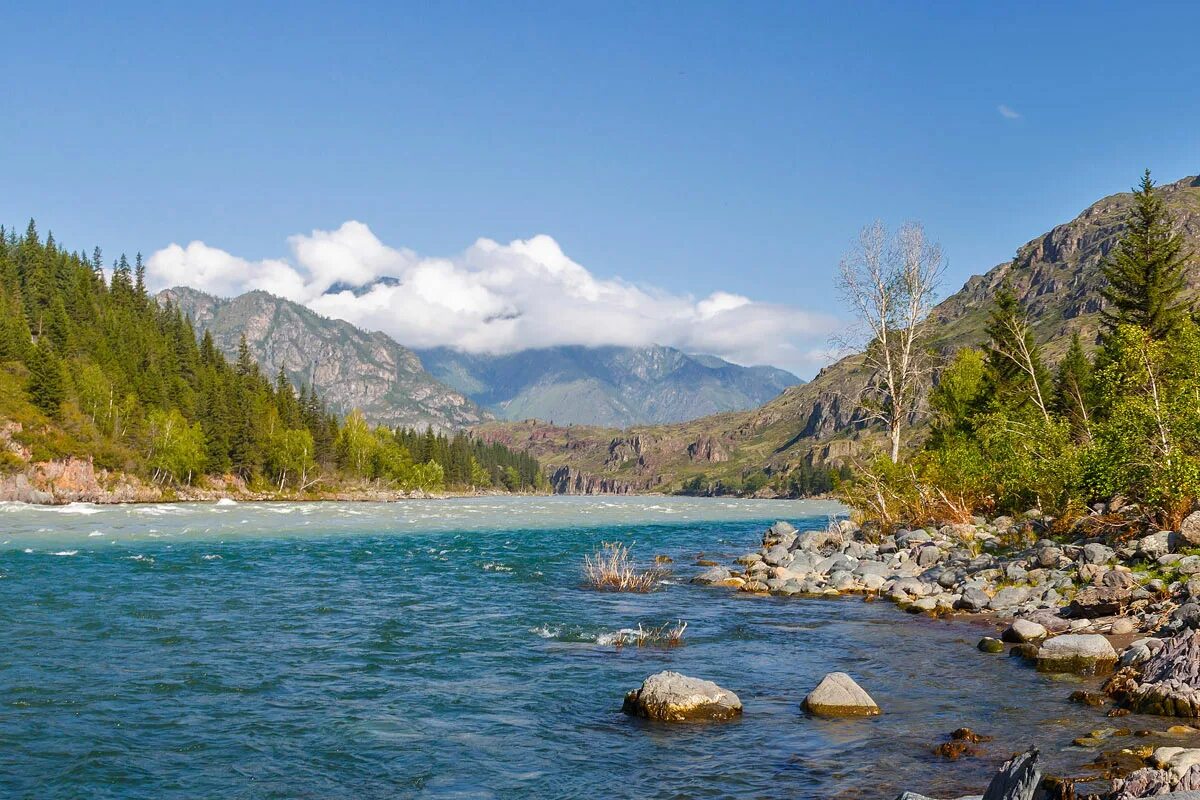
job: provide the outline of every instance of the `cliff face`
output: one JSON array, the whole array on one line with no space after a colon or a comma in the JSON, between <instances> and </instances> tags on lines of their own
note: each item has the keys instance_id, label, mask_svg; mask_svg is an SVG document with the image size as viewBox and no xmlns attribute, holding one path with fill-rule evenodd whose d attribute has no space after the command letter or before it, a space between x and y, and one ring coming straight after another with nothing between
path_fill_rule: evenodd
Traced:
<instances>
[{"instance_id":1,"label":"cliff face","mask_svg":"<svg viewBox=\"0 0 1200 800\"><path fill-rule=\"evenodd\" d=\"M640 426L624 431L582 426L562 428L535 422L486 424L481 430L534 453L544 464L567 465L595 477L616 476L640 488L677 489L691 476L702 475L710 479L734 479L756 469L785 472L803 462L841 464L871 445L877 434L865 424L857 399L870 377L863 368L861 355L851 355L826 368L810 383L785 389L780 395L754 410L710 416L675 425ZM1076 217L1019 247L1015 258L969 280L934 310L932 347L945 354L984 342L987 317L995 291L1007 280L1030 313L1036 334L1053 363L1066 351L1072 331L1081 331L1085 341L1093 340L1099 326L1101 265L1122 231L1131 196L1127 192L1102 199ZM1191 177L1159 188L1193 254L1200 255L1200 178ZM607 458L616 442L637 435L641 444L637 459L613 463ZM1200 267L1189 273L1189 293L1200 299ZM921 422L920 412L911 422Z\"/></svg>"},{"instance_id":2,"label":"cliff face","mask_svg":"<svg viewBox=\"0 0 1200 800\"><path fill-rule=\"evenodd\" d=\"M218 348L235 359L242 333L258 365L271 377L282 367L294 384L313 385L334 411L344 414L357 407L372 423L451 430L464 428L493 418L465 396L429 376L416 355L381 332L367 333L343 321L323 318L304 307L263 292L251 292L227 301L182 287L161 291L159 301L174 303L192 318L198 332L208 330Z\"/></svg>"}]
</instances>

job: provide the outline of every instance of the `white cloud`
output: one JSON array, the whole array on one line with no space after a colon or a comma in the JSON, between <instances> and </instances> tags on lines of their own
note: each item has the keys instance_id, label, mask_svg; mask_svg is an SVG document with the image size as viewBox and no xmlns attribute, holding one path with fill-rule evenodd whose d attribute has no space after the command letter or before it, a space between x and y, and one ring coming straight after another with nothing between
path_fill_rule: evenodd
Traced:
<instances>
[{"instance_id":1,"label":"white cloud","mask_svg":"<svg viewBox=\"0 0 1200 800\"><path fill-rule=\"evenodd\" d=\"M1020 119L1022 115L1012 108L1004 104L1000 104L997 108L998 113L1004 118L1012 120Z\"/></svg>"},{"instance_id":2,"label":"white cloud","mask_svg":"<svg viewBox=\"0 0 1200 800\"><path fill-rule=\"evenodd\" d=\"M631 284L619 278L600 279L567 256L552 237L541 235L504 244L482 238L458 256L447 258L422 257L407 249L387 247L362 223L351 221L334 230L289 237L290 258L249 261L195 240L184 247L175 243L153 254L147 262L148 283L156 289L184 284L223 297L259 288L305 305L324 316L342 319L369 330L382 330L409 348L448 346L471 352L505 353L535 347L562 345L669 345L691 352L712 353L742 364L773 364L806 373L828 361L821 346L834 326L832 317L719 291L701 299Z\"/></svg>"}]
</instances>

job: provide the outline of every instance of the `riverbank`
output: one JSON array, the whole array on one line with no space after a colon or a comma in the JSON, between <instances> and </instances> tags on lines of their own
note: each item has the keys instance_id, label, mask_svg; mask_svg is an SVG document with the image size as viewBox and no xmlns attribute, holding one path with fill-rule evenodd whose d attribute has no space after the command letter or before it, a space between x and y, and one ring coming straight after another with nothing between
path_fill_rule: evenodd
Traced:
<instances>
[{"instance_id":1,"label":"riverbank","mask_svg":"<svg viewBox=\"0 0 1200 800\"><path fill-rule=\"evenodd\" d=\"M1178 723L1200 718L1200 513L1188 517L1177 531L1145 530L1138 511L1117 501L1096 508L1064 533L1053 534L1055 521L1034 509L1018 518L977 519L965 524L902 528L891 534L842 519L817 530L798 530L784 521L768 528L757 551L742 554L729 567L710 563L692 582L757 595L803 598L855 595L891 601L910 613L933 617L963 616L981 621L996 633L978 641L981 652L1014 655L1045 672L1111 676L1099 690L1075 690L1071 701L1105 709L1115 724L1080 735L1071 746L1095 752L1101 776L1114 782L1105 787L1087 786L1094 796L1131 800L1173 790L1200 789L1200 729ZM1058 777L1069 785L1095 783L1096 774ZM1138 714L1136 725L1122 718Z\"/></svg>"},{"instance_id":2,"label":"riverbank","mask_svg":"<svg viewBox=\"0 0 1200 800\"><path fill-rule=\"evenodd\" d=\"M90 459L72 458L63 460L30 463L23 471L0 476L0 502L20 502L38 505L63 505L71 503L91 503L99 505L138 503L238 501L243 502L289 501L312 502L392 502L402 500L482 496L502 496L520 494L494 489L475 491L402 491L370 484L339 483L328 485L317 484L304 490L274 490L252 489L237 475L205 476L193 485L164 485L146 482L133 475L96 468Z\"/></svg>"}]
</instances>

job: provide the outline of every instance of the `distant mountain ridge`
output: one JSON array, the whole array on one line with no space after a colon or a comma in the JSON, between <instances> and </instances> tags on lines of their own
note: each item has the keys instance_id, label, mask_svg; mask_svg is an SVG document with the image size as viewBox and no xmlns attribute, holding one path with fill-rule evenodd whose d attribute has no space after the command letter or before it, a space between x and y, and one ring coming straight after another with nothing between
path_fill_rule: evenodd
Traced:
<instances>
[{"instance_id":1,"label":"distant mountain ridge","mask_svg":"<svg viewBox=\"0 0 1200 800\"><path fill-rule=\"evenodd\" d=\"M534 418L558 423L626 427L639 424L660 424L684 421L716 413L753 408L804 381L784 370L766 366L742 367L713 356L688 354L668 346L620 347L562 346L527 350L505 355L469 354L447 348L417 350L423 364L436 378L457 389L504 419L518 420Z\"/></svg>"},{"instance_id":2,"label":"distant mountain ridge","mask_svg":"<svg viewBox=\"0 0 1200 800\"><path fill-rule=\"evenodd\" d=\"M459 430L494 418L461 393L434 379L424 370L417 355L381 332L366 332L346 322L323 317L303 306L259 290L230 299L218 298L187 287L176 287L158 293L159 302L172 302L191 318L198 332L207 330L220 350L235 359L242 334L259 366L272 377L282 367L294 385L313 385L336 412L345 413L358 407L373 424L423 428L430 425L438 430Z\"/></svg>"}]
</instances>

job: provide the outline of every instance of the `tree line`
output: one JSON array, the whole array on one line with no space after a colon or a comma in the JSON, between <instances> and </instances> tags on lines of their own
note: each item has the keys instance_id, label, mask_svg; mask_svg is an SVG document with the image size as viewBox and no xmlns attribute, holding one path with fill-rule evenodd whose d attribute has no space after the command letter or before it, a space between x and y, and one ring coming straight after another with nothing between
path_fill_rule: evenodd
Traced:
<instances>
[{"instance_id":1,"label":"tree line","mask_svg":"<svg viewBox=\"0 0 1200 800\"><path fill-rule=\"evenodd\" d=\"M88 254L63 249L49 233L43 241L32 219L23 234L0 228L0 378L18 399L4 411L22 421L24 430L16 436L38 460L75 456L91 457L99 467L137 474L160 484L191 484L206 475L236 475L252 486L306 490L320 483L367 480L402 489L480 488L497 487L515 491L545 486L539 464L530 456L468 437L369 426L357 411L341 421L310 386L293 387L282 370L273 378L262 373L243 339L232 363L218 350L207 332L198 337L191 321L175 305L158 303L146 292L144 259L122 255L106 267L99 247ZM0 465L8 470L21 466L11 453Z\"/></svg>"},{"instance_id":2,"label":"tree line","mask_svg":"<svg viewBox=\"0 0 1200 800\"><path fill-rule=\"evenodd\" d=\"M886 522L965 518L981 512L1014 512L1036 507L1065 521L1086 512L1089 506L1118 495L1142 505L1153 523L1173 529L1200 499L1200 353L1200 321L1185 297L1187 272L1194 260L1147 170L1136 190L1123 232L1103 263L1102 312L1099 332L1086 340L1076 331L1062 360L1051 370L1027 312L1009 285L1003 285L994 297L982 348L962 348L938 368L927 393L931 423L923 446L903 455L895 451L861 466L842 492L849 502ZM883 415L902 408L898 399L891 403L884 391ZM910 417L896 413L893 430ZM886 346L874 341L878 361ZM919 334L925 320L916 320Z\"/></svg>"}]
</instances>

